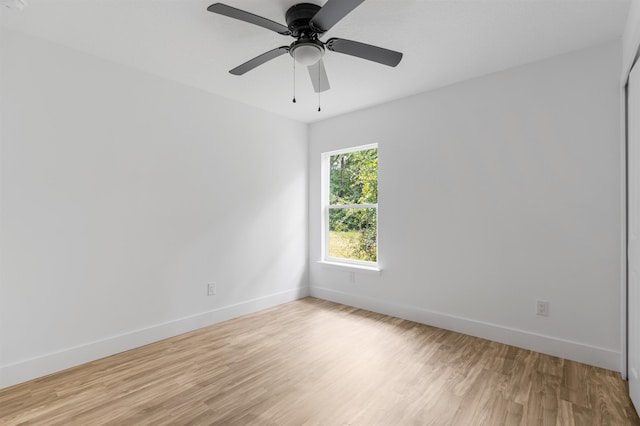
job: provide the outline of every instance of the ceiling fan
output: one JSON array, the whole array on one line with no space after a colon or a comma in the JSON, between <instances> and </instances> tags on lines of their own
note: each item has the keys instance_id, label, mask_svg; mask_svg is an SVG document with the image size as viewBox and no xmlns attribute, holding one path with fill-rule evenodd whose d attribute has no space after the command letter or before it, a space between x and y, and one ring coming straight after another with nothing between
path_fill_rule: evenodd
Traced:
<instances>
[{"instance_id":1,"label":"ceiling fan","mask_svg":"<svg viewBox=\"0 0 640 426\"><path fill-rule=\"evenodd\" d=\"M286 12L285 19L287 26L257 15L220 3L213 4L207 8L208 11L250 23L273 31L285 36L292 36L295 40L289 45L281 46L266 52L228 71L234 75L241 75L281 55L288 53L300 64L307 66L315 92L323 92L330 88L325 68L322 59L326 49L394 67L402 60L402 53L355 41L338 38L331 38L325 42L319 39L338 22L365 0L327 0L322 7L309 3L302 3L291 6Z\"/></svg>"}]
</instances>

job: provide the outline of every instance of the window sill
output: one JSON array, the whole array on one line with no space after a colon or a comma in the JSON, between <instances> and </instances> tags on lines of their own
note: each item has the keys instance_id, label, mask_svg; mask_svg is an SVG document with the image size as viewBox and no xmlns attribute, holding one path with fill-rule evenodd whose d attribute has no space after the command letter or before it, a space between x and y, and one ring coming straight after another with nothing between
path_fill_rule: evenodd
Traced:
<instances>
[{"instance_id":1,"label":"window sill","mask_svg":"<svg viewBox=\"0 0 640 426\"><path fill-rule=\"evenodd\" d=\"M326 268L336 269L354 272L361 272L379 275L381 273L382 269L377 266L370 266L354 264L343 263L327 261L317 261L317 263Z\"/></svg>"}]
</instances>

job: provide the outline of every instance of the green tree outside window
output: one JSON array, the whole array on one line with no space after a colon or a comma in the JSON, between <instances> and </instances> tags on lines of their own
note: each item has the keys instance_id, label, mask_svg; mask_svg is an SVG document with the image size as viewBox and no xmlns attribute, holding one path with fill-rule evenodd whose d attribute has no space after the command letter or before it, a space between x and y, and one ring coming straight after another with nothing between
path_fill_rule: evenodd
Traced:
<instances>
[{"instance_id":1,"label":"green tree outside window","mask_svg":"<svg viewBox=\"0 0 640 426\"><path fill-rule=\"evenodd\" d=\"M329 191L329 256L333 257L372 262L377 262L377 214L378 192L378 152L376 148L333 155L329 159L330 174Z\"/></svg>"}]
</instances>

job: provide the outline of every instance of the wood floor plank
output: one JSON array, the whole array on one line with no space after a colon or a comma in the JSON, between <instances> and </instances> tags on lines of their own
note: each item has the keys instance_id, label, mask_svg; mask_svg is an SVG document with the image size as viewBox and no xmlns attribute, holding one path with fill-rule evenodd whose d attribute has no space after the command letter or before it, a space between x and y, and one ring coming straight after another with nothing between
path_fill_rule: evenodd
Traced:
<instances>
[{"instance_id":1,"label":"wood floor plank","mask_svg":"<svg viewBox=\"0 0 640 426\"><path fill-rule=\"evenodd\" d=\"M0 425L16 425L307 425L520 425L640 425L640 421L629 399L626 383L614 372L433 327L312 298L308 298L191 332L0 391Z\"/></svg>"}]
</instances>

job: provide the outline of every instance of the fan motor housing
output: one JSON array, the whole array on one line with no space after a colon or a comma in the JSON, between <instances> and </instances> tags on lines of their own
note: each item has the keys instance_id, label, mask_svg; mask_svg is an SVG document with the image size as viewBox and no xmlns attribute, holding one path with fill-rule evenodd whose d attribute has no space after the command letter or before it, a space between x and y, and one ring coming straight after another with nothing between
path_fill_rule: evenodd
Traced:
<instances>
[{"instance_id":1,"label":"fan motor housing","mask_svg":"<svg viewBox=\"0 0 640 426\"><path fill-rule=\"evenodd\" d=\"M321 8L320 6L309 3L302 3L291 6L286 12L285 19L288 27L291 32L291 35L297 38L301 37L308 38L315 37L316 32L310 25L310 21Z\"/></svg>"}]
</instances>

